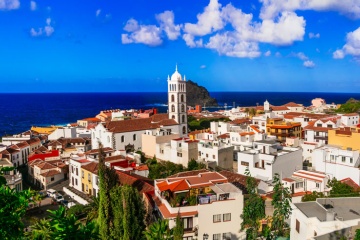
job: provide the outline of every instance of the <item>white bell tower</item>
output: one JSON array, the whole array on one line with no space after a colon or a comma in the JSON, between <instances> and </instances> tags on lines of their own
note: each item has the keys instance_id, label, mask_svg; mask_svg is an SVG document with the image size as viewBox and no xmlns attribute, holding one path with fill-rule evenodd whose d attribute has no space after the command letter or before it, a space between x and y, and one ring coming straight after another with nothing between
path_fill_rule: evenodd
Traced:
<instances>
[{"instance_id":1,"label":"white bell tower","mask_svg":"<svg viewBox=\"0 0 360 240\"><path fill-rule=\"evenodd\" d=\"M171 79L168 75L168 110L169 118L175 120L179 125L179 133L182 137L182 135L187 135L188 130L187 121L187 117L186 94L186 84L185 75L183 79L178 71L177 64L176 66L175 72L172 74Z\"/></svg>"}]
</instances>

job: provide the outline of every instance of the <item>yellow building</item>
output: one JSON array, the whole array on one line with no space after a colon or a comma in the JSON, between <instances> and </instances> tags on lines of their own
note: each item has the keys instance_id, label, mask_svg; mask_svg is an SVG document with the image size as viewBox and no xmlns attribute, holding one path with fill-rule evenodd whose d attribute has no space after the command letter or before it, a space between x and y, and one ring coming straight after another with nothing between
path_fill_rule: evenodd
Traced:
<instances>
[{"instance_id":1,"label":"yellow building","mask_svg":"<svg viewBox=\"0 0 360 240\"><path fill-rule=\"evenodd\" d=\"M82 185L82 191L87 194L91 196L96 196L96 195L97 189L96 191L95 184L97 187L97 183L94 183L96 180L98 169L98 163L96 162L90 162L89 164L81 166L81 173L82 179L81 177Z\"/></svg>"},{"instance_id":2,"label":"yellow building","mask_svg":"<svg viewBox=\"0 0 360 240\"><path fill-rule=\"evenodd\" d=\"M342 147L343 149L352 148L352 150L360 150L360 128L352 127L343 127L345 128L341 128L328 130L328 143L331 145L337 145Z\"/></svg>"},{"instance_id":3,"label":"yellow building","mask_svg":"<svg viewBox=\"0 0 360 240\"><path fill-rule=\"evenodd\" d=\"M301 123L297 122L286 122L284 121L280 118L268 118L267 121L266 130L269 135L276 136L277 139L281 141L285 141L287 136L288 137L297 137L301 138L301 131L302 133Z\"/></svg>"},{"instance_id":4,"label":"yellow building","mask_svg":"<svg viewBox=\"0 0 360 240\"><path fill-rule=\"evenodd\" d=\"M31 129L33 131L35 131L39 133L40 134L47 134L47 135L52 133L54 131L59 128L62 128L59 126L50 126L42 127L32 126Z\"/></svg>"}]
</instances>

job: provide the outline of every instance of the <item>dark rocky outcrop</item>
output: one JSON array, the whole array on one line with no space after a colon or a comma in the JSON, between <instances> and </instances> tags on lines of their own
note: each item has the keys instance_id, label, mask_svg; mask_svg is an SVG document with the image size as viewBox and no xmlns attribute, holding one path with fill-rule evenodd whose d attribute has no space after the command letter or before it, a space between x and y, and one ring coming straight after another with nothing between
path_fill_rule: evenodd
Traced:
<instances>
[{"instance_id":1,"label":"dark rocky outcrop","mask_svg":"<svg viewBox=\"0 0 360 240\"><path fill-rule=\"evenodd\" d=\"M216 99L211 97L208 91L205 87L201 86L200 86L196 83L190 80L188 80L186 85L187 99L187 105L190 106L201 105L203 108L204 104L206 107L213 106L218 106L217 100Z\"/></svg>"}]
</instances>

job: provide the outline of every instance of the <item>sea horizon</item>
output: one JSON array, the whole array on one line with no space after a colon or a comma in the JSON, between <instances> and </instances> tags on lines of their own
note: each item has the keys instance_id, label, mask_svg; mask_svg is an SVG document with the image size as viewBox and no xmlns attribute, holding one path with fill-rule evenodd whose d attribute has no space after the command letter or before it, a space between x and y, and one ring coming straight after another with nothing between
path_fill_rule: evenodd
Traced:
<instances>
[{"instance_id":1,"label":"sea horizon","mask_svg":"<svg viewBox=\"0 0 360 240\"><path fill-rule=\"evenodd\" d=\"M101 110L118 109L126 110L131 109L146 109L157 108L160 113L167 113L167 92L95 92L91 93L85 92L78 93L70 92L65 93L0 93L0 110L2 113L0 120L0 136L20 133L29 129L33 126L62 125L75 122L78 120L96 116ZM277 106L285 104L289 102L295 102L307 106L311 106L311 100L315 98L323 98L328 103L334 103L339 104L344 103L351 98L360 99L360 93L339 93L317 92L219 92L209 92L211 97L215 98L220 106L216 107L205 106L206 110L213 111L225 109L230 109L233 107L243 107L261 105L267 100L273 105Z\"/></svg>"}]
</instances>

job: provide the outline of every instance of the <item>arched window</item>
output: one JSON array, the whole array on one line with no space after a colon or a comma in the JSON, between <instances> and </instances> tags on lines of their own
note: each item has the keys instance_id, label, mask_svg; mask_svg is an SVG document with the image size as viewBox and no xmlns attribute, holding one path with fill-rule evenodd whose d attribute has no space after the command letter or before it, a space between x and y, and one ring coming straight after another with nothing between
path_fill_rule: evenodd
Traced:
<instances>
[{"instance_id":1,"label":"arched window","mask_svg":"<svg viewBox=\"0 0 360 240\"><path fill-rule=\"evenodd\" d=\"M172 115L172 119L175 119L175 115Z\"/></svg>"},{"instance_id":2,"label":"arched window","mask_svg":"<svg viewBox=\"0 0 360 240\"><path fill-rule=\"evenodd\" d=\"M173 104L171 107L171 111L174 112L175 112L175 106Z\"/></svg>"},{"instance_id":3,"label":"arched window","mask_svg":"<svg viewBox=\"0 0 360 240\"><path fill-rule=\"evenodd\" d=\"M186 134L186 128L187 127L183 126L183 134Z\"/></svg>"},{"instance_id":4,"label":"arched window","mask_svg":"<svg viewBox=\"0 0 360 240\"><path fill-rule=\"evenodd\" d=\"M125 140L125 138L123 134L121 137L121 142L124 142Z\"/></svg>"},{"instance_id":5,"label":"arched window","mask_svg":"<svg viewBox=\"0 0 360 240\"><path fill-rule=\"evenodd\" d=\"M134 134L133 137L133 141L136 141L136 134Z\"/></svg>"},{"instance_id":6,"label":"arched window","mask_svg":"<svg viewBox=\"0 0 360 240\"><path fill-rule=\"evenodd\" d=\"M181 112L185 112L185 107L183 103L181 106Z\"/></svg>"},{"instance_id":7,"label":"arched window","mask_svg":"<svg viewBox=\"0 0 360 240\"><path fill-rule=\"evenodd\" d=\"M185 123L185 115L182 115L182 123Z\"/></svg>"},{"instance_id":8,"label":"arched window","mask_svg":"<svg viewBox=\"0 0 360 240\"><path fill-rule=\"evenodd\" d=\"M174 102L174 95L171 95L171 102Z\"/></svg>"},{"instance_id":9,"label":"arched window","mask_svg":"<svg viewBox=\"0 0 360 240\"><path fill-rule=\"evenodd\" d=\"M184 102L184 95L182 93L181 98L181 102Z\"/></svg>"}]
</instances>

